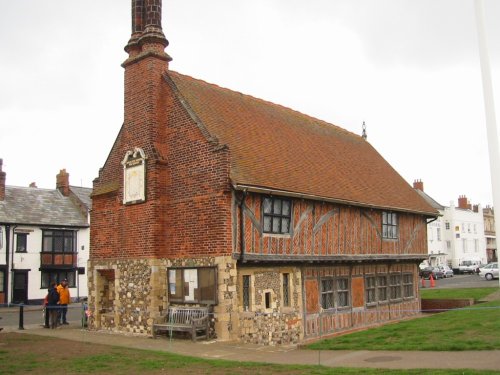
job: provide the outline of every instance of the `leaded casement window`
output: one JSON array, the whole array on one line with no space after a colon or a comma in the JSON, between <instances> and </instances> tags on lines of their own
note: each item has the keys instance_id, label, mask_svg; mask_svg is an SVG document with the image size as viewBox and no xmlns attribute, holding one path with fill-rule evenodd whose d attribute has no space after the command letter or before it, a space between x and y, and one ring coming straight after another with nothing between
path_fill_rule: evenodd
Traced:
<instances>
[{"instance_id":1,"label":"leaded casement window","mask_svg":"<svg viewBox=\"0 0 500 375\"><path fill-rule=\"evenodd\" d=\"M42 239L42 252L71 253L76 252L76 232L72 231L64 230L43 230Z\"/></svg>"},{"instance_id":2,"label":"leaded casement window","mask_svg":"<svg viewBox=\"0 0 500 375\"><path fill-rule=\"evenodd\" d=\"M288 273L284 273L282 274L283 280L282 288L283 290L283 306L286 307L290 306L290 274Z\"/></svg>"},{"instance_id":3,"label":"leaded casement window","mask_svg":"<svg viewBox=\"0 0 500 375\"><path fill-rule=\"evenodd\" d=\"M242 282L242 291L243 309L246 311L250 311L251 309L250 288L250 281L251 276L249 275L243 275Z\"/></svg>"},{"instance_id":4,"label":"leaded casement window","mask_svg":"<svg viewBox=\"0 0 500 375\"><path fill-rule=\"evenodd\" d=\"M382 302L387 301L388 297L387 288L388 287L387 280L387 275L378 275L377 278L377 297L379 302Z\"/></svg>"},{"instance_id":5,"label":"leaded casement window","mask_svg":"<svg viewBox=\"0 0 500 375\"><path fill-rule=\"evenodd\" d=\"M389 287L390 291L390 299L400 299L401 297L401 274L391 274L390 277Z\"/></svg>"},{"instance_id":6,"label":"leaded casement window","mask_svg":"<svg viewBox=\"0 0 500 375\"><path fill-rule=\"evenodd\" d=\"M393 212L383 212L382 215L382 235L384 239L397 239L398 237L398 227L397 214Z\"/></svg>"},{"instance_id":7,"label":"leaded casement window","mask_svg":"<svg viewBox=\"0 0 500 375\"><path fill-rule=\"evenodd\" d=\"M323 309L327 309L334 308L334 296L333 279L322 279L321 282L321 305Z\"/></svg>"},{"instance_id":8,"label":"leaded casement window","mask_svg":"<svg viewBox=\"0 0 500 375\"><path fill-rule=\"evenodd\" d=\"M169 301L174 302L190 303L209 304L217 304L217 288L216 267L202 267L200 268L172 268L168 269L168 289Z\"/></svg>"},{"instance_id":9,"label":"leaded casement window","mask_svg":"<svg viewBox=\"0 0 500 375\"><path fill-rule=\"evenodd\" d=\"M264 233L281 234L287 234L290 232L291 220L291 201L287 199L272 197L265 197L263 200L263 213Z\"/></svg>"},{"instance_id":10,"label":"leaded casement window","mask_svg":"<svg viewBox=\"0 0 500 375\"><path fill-rule=\"evenodd\" d=\"M377 301L376 288L376 277L374 276L366 276L365 279L365 284L366 302L367 304L374 303Z\"/></svg>"},{"instance_id":11,"label":"leaded casement window","mask_svg":"<svg viewBox=\"0 0 500 375\"><path fill-rule=\"evenodd\" d=\"M413 297L414 293L413 282L413 275L410 273L407 273L403 274L403 297L407 298L409 297Z\"/></svg>"},{"instance_id":12,"label":"leaded casement window","mask_svg":"<svg viewBox=\"0 0 500 375\"><path fill-rule=\"evenodd\" d=\"M336 280L337 282L337 288L336 292L337 296L336 303L337 301L337 307L345 307L349 306L349 282L348 278L340 278Z\"/></svg>"},{"instance_id":13,"label":"leaded casement window","mask_svg":"<svg viewBox=\"0 0 500 375\"><path fill-rule=\"evenodd\" d=\"M349 282L348 278L325 278L321 280L321 307L324 309L340 308L350 306L349 289Z\"/></svg>"},{"instance_id":14,"label":"leaded casement window","mask_svg":"<svg viewBox=\"0 0 500 375\"><path fill-rule=\"evenodd\" d=\"M41 272L41 288L44 289L48 288L51 282L54 281L58 284L65 279L68 281L68 287L76 287L76 272L71 270L45 270Z\"/></svg>"},{"instance_id":15,"label":"leaded casement window","mask_svg":"<svg viewBox=\"0 0 500 375\"><path fill-rule=\"evenodd\" d=\"M27 233L16 233L16 252L20 253L24 253L27 252Z\"/></svg>"}]
</instances>

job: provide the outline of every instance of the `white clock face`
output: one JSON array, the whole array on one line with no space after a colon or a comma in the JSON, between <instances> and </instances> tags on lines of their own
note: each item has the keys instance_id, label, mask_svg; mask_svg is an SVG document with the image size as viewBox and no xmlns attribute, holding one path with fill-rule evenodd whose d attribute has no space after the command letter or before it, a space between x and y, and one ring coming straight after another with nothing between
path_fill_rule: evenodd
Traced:
<instances>
[{"instance_id":1,"label":"white clock face","mask_svg":"<svg viewBox=\"0 0 500 375\"><path fill-rule=\"evenodd\" d=\"M144 164L140 164L140 165L132 167L125 168L125 183L124 202L142 201L145 199L144 178Z\"/></svg>"}]
</instances>

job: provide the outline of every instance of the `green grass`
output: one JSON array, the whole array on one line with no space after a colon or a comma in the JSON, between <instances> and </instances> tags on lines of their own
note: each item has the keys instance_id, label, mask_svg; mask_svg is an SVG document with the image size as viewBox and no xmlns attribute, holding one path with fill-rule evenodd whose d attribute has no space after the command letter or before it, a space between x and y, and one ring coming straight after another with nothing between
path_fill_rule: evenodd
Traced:
<instances>
[{"instance_id":1,"label":"green grass","mask_svg":"<svg viewBox=\"0 0 500 375\"><path fill-rule=\"evenodd\" d=\"M471 298L477 301L499 290L498 285L497 287L477 288L446 289L421 289L420 291L422 299L469 299Z\"/></svg>"},{"instance_id":2,"label":"green grass","mask_svg":"<svg viewBox=\"0 0 500 375\"><path fill-rule=\"evenodd\" d=\"M357 368L333 368L317 365L279 365L263 363L241 362L222 360L209 360L161 352L116 347L56 339L48 337L41 337L25 334L15 334L0 340L5 346L5 350L0 351L0 374L18 374L22 373L55 375L60 374L144 374L174 374L179 375L188 374L227 375L231 374L254 375L261 374L265 375L278 374L288 375L305 374L319 375L334 374L359 374L363 375L382 374L453 374L488 374L499 373L494 371L468 370L438 370L424 369L400 370ZM32 338L46 350L37 349L30 353L25 346L30 344L20 338L28 339Z\"/></svg>"},{"instance_id":3,"label":"green grass","mask_svg":"<svg viewBox=\"0 0 500 375\"><path fill-rule=\"evenodd\" d=\"M475 305L471 308L458 309L421 318L396 323L320 341L307 346L308 349L332 350L396 350L449 351L480 350L500 350L500 300Z\"/></svg>"}]
</instances>

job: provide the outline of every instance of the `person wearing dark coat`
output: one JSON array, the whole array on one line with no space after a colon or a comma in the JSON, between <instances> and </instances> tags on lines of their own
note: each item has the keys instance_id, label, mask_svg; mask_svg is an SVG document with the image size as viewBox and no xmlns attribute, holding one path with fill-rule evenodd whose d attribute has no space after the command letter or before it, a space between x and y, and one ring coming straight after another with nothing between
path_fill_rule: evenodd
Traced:
<instances>
[{"instance_id":1,"label":"person wearing dark coat","mask_svg":"<svg viewBox=\"0 0 500 375\"><path fill-rule=\"evenodd\" d=\"M48 290L47 307L49 314L50 324L50 328L55 329L58 323L58 312L59 308L58 304L59 300L59 294L56 287L57 285L55 281L52 281Z\"/></svg>"}]
</instances>

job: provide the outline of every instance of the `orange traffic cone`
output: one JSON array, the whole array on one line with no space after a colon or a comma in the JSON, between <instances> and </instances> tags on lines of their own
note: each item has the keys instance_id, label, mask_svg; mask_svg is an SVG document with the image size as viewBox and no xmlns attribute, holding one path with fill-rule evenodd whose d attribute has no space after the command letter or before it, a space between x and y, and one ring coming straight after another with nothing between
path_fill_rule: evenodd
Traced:
<instances>
[{"instance_id":1,"label":"orange traffic cone","mask_svg":"<svg viewBox=\"0 0 500 375\"><path fill-rule=\"evenodd\" d=\"M421 287L424 288L425 288L425 279L423 276L421 279Z\"/></svg>"},{"instance_id":2,"label":"orange traffic cone","mask_svg":"<svg viewBox=\"0 0 500 375\"><path fill-rule=\"evenodd\" d=\"M435 281L433 276L431 273L430 278L430 285L431 287L435 287Z\"/></svg>"}]
</instances>

